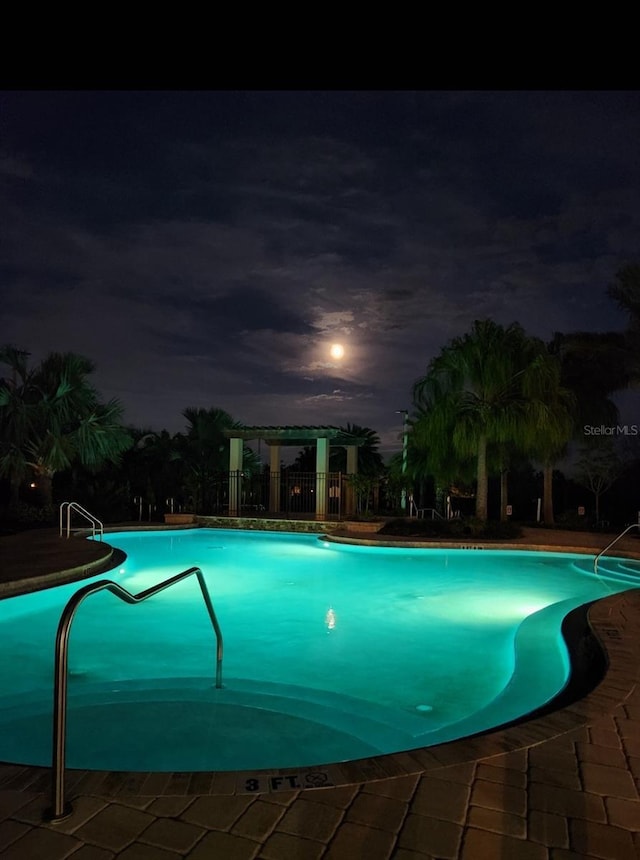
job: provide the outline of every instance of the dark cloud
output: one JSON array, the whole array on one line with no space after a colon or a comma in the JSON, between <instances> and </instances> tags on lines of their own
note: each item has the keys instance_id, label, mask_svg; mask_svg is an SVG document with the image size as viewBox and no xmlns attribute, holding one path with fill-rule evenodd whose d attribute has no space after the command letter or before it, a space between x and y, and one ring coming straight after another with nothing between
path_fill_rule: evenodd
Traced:
<instances>
[{"instance_id":1,"label":"dark cloud","mask_svg":"<svg viewBox=\"0 0 640 860\"><path fill-rule=\"evenodd\" d=\"M0 191L3 213L0 259L3 337L38 354L68 348L91 356L103 394L122 398L130 422L180 430L185 406L221 406L246 423L357 423L375 427L388 447L398 447L397 409L409 406L411 386L446 341L466 331L476 317L489 316L504 324L519 320L530 333L547 338L556 330L622 328L625 319L605 293L618 267L637 258L640 229L639 93L605 92L261 92L0 93ZM331 360L328 347L335 341L345 344L344 360Z\"/></svg>"}]
</instances>

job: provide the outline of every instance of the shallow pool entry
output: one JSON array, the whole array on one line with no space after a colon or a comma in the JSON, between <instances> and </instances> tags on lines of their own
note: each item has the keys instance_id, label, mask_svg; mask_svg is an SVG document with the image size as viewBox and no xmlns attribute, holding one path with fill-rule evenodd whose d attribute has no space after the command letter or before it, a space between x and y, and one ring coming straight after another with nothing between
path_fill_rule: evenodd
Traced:
<instances>
[{"instance_id":1,"label":"shallow pool entry","mask_svg":"<svg viewBox=\"0 0 640 860\"><path fill-rule=\"evenodd\" d=\"M640 565L627 560L603 559L596 577L590 557L552 553L352 547L325 542L313 535L203 530L109 534L109 542L127 554L126 563L106 576L136 594L193 565L202 568L224 638L223 688L215 689L216 643L197 583L187 580L132 607L103 592L93 595L79 608L70 637L67 764L75 768L154 771L245 770L306 767L426 746L472 734L521 717L553 698L567 683L571 666L561 631L562 620L574 607L639 584ZM63 608L80 583L0 601L0 634L4 646L0 671L0 760L43 765L51 763L53 658L56 628Z\"/></svg>"}]
</instances>

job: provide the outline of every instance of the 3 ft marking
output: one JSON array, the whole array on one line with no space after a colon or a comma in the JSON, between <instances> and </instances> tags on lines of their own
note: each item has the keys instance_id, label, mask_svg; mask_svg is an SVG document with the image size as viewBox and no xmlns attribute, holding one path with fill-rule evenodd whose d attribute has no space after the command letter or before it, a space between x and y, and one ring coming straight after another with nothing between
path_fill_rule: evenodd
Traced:
<instances>
[{"instance_id":1,"label":"3 ft marking","mask_svg":"<svg viewBox=\"0 0 640 860\"><path fill-rule=\"evenodd\" d=\"M299 782L298 774L291 774L293 775L275 776L271 777L269 780L270 787L272 791L284 790L302 787Z\"/></svg>"},{"instance_id":2,"label":"3 ft marking","mask_svg":"<svg viewBox=\"0 0 640 860\"><path fill-rule=\"evenodd\" d=\"M264 792L268 791L275 792L295 789L331 787L333 783L328 773L321 771L309 771L301 775L300 773L268 776L258 776L246 779L244 785L245 792Z\"/></svg>"},{"instance_id":3,"label":"3 ft marking","mask_svg":"<svg viewBox=\"0 0 640 860\"><path fill-rule=\"evenodd\" d=\"M270 791L280 791L294 789L298 789L303 787L300 783L298 774L273 776L266 778L250 778L245 781L245 791L252 792L264 791L266 782Z\"/></svg>"}]
</instances>

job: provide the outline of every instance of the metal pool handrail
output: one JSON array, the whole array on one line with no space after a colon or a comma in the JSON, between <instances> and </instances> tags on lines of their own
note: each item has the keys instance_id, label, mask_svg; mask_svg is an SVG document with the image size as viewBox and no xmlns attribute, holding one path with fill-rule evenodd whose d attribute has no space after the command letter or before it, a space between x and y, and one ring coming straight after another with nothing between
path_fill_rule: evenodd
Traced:
<instances>
[{"instance_id":1,"label":"metal pool handrail","mask_svg":"<svg viewBox=\"0 0 640 860\"><path fill-rule=\"evenodd\" d=\"M102 540L104 532L104 527L101 521L76 502L64 502L60 505L59 514L60 536L62 536L63 530L63 515L65 508L67 513L66 524L66 537L69 539L71 527L71 512L74 510L81 514L91 524L93 537L95 538L97 527L99 530L100 540Z\"/></svg>"},{"instance_id":2,"label":"metal pool handrail","mask_svg":"<svg viewBox=\"0 0 640 860\"><path fill-rule=\"evenodd\" d=\"M77 591L66 604L59 622L56 639L54 689L53 743L52 766L52 806L44 812L45 821L54 823L64 820L72 814L72 807L70 803L65 803L64 793L67 701L68 647L71 624L80 605L89 595L104 590L108 590L126 603L137 604L193 574L197 577L210 619L215 632L217 645L216 660L216 688L222 688L222 668L223 646L222 634L202 571L199 567L192 567L137 594L132 594L116 582L109 580L102 580L87 585Z\"/></svg>"},{"instance_id":3,"label":"metal pool handrail","mask_svg":"<svg viewBox=\"0 0 640 860\"><path fill-rule=\"evenodd\" d=\"M629 526L622 532L617 536L602 550L595 556L594 561L594 573L597 574L597 567L599 558L609 550L614 544L628 533L631 529L636 528L640 528L640 523L634 523Z\"/></svg>"}]
</instances>

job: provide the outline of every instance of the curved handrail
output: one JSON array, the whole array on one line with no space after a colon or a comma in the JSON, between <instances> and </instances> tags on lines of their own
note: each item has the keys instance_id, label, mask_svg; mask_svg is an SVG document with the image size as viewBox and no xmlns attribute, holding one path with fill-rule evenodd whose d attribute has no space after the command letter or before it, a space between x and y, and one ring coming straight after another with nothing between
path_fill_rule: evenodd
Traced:
<instances>
[{"instance_id":1,"label":"curved handrail","mask_svg":"<svg viewBox=\"0 0 640 860\"><path fill-rule=\"evenodd\" d=\"M211 622L215 632L217 645L216 660L216 688L222 688L222 668L223 646L222 634L202 571L199 567L192 567L158 584L136 594L131 593L113 580L101 580L87 585L77 591L67 603L61 615L56 636L54 694L53 739L52 768L53 772L52 789L52 807L44 812L45 820L52 823L64 820L72 813L72 806L64 801L64 788L67 700L68 648L71 625L79 605L91 594L104 590L108 590L126 603L137 604L191 575L197 577Z\"/></svg>"},{"instance_id":2,"label":"curved handrail","mask_svg":"<svg viewBox=\"0 0 640 860\"><path fill-rule=\"evenodd\" d=\"M92 528L92 532L94 539L96 534L96 527L99 527L100 540L102 540L104 532L104 527L101 521L76 502L64 502L60 505L59 514L59 523L60 529L59 533L62 537L63 529L63 513L65 509L67 513L66 534L68 539L70 535L71 512L74 510L81 514L86 519L90 522Z\"/></svg>"},{"instance_id":3,"label":"curved handrail","mask_svg":"<svg viewBox=\"0 0 640 860\"><path fill-rule=\"evenodd\" d=\"M605 553L620 539L626 535L631 529L636 528L640 528L640 523L634 523L629 526L609 543L606 547L597 554L594 559L594 572L597 576L597 567L599 558Z\"/></svg>"}]
</instances>

